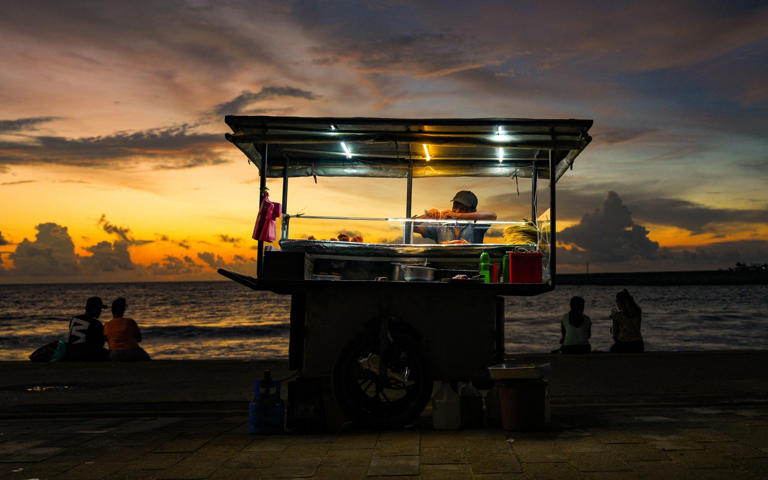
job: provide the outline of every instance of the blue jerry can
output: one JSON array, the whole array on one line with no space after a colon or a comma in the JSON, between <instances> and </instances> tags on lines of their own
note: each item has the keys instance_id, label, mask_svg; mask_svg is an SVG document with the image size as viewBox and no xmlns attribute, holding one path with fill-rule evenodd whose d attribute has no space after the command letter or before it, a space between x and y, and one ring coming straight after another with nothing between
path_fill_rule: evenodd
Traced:
<instances>
[{"instance_id":1,"label":"blue jerry can","mask_svg":"<svg viewBox=\"0 0 768 480\"><path fill-rule=\"evenodd\" d=\"M254 382L254 400L250 402L249 411L249 432L253 434L269 434L282 433L284 429L284 419L285 407L283 402L280 397L280 382L272 380L271 372L267 370L264 374L264 378Z\"/></svg>"}]
</instances>

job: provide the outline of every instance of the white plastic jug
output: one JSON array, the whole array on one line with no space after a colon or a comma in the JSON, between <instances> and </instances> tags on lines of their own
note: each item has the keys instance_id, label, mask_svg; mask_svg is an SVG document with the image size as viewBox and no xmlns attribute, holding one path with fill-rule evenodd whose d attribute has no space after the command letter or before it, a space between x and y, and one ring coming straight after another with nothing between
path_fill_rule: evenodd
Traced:
<instances>
[{"instance_id":1,"label":"white plastic jug","mask_svg":"<svg viewBox=\"0 0 768 480\"><path fill-rule=\"evenodd\" d=\"M437 391L432 400L433 409L432 410L432 416L433 428L437 430L452 430L459 429L461 425L461 420L460 397L451 387L449 383L445 382L440 382Z\"/></svg>"}]
</instances>

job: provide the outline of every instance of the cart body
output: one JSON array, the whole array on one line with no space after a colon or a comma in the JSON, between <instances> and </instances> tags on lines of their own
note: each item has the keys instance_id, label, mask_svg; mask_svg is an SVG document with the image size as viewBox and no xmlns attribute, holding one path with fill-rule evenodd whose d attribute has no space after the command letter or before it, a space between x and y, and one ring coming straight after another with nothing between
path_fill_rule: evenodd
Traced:
<instances>
[{"instance_id":1,"label":"cart body","mask_svg":"<svg viewBox=\"0 0 768 480\"><path fill-rule=\"evenodd\" d=\"M365 424L390 425L405 423L420 412L431 391L433 380L462 381L487 378L487 367L500 361L504 353L504 327L503 296L537 295L555 288L556 183L590 141L590 120L468 119L407 119L261 117L227 116L226 121L234 132L226 136L259 168L262 193L268 177L283 179L282 217L279 250L258 242L257 277L219 269L219 273L248 287L291 295L290 366L305 377L329 379L335 399L348 418ZM530 241L516 243L424 245L413 242L414 224L425 221L413 219L411 210L413 177L470 176L529 178L532 184L530 221L487 221L425 220L432 223L458 225L467 223L523 225L536 231ZM406 178L405 207L403 218L384 218L290 215L287 207L289 178L306 176ZM402 227L402 241L392 245L289 238L292 219L343 220L398 222ZM534 254L538 274L521 282L482 283L468 278L477 273L478 257L485 250L501 264L503 256L512 262L515 255ZM424 282L405 281L397 272L400 266L429 265L435 276ZM539 192L543 184L548 190L548 209L539 213Z\"/></svg>"}]
</instances>

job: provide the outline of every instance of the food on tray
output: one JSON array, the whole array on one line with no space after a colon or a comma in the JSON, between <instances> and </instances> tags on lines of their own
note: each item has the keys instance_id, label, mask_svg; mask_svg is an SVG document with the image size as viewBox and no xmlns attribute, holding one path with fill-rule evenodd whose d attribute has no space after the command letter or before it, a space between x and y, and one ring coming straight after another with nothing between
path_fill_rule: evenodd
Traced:
<instances>
[{"instance_id":1,"label":"food on tray","mask_svg":"<svg viewBox=\"0 0 768 480\"><path fill-rule=\"evenodd\" d=\"M468 275L464 274L457 274L452 277L452 279L457 280L469 280L470 277Z\"/></svg>"},{"instance_id":2,"label":"food on tray","mask_svg":"<svg viewBox=\"0 0 768 480\"><path fill-rule=\"evenodd\" d=\"M450 209L446 210L441 210L434 208L433 209L425 210L424 217L437 220L449 218L452 212Z\"/></svg>"},{"instance_id":3,"label":"food on tray","mask_svg":"<svg viewBox=\"0 0 768 480\"><path fill-rule=\"evenodd\" d=\"M509 244L535 244L538 240L538 234L536 226L530 221L524 218L525 224L521 225L510 225L504 229L504 243Z\"/></svg>"},{"instance_id":4,"label":"food on tray","mask_svg":"<svg viewBox=\"0 0 768 480\"><path fill-rule=\"evenodd\" d=\"M441 242L441 244L460 245L465 244L469 244L469 242L463 239L457 239L455 240L445 241Z\"/></svg>"},{"instance_id":5,"label":"food on tray","mask_svg":"<svg viewBox=\"0 0 768 480\"><path fill-rule=\"evenodd\" d=\"M341 232L335 237L330 238L329 241L340 241L349 242L364 243L362 235L358 235L350 236L349 234ZM313 235L309 235L306 240L317 240L317 238Z\"/></svg>"}]
</instances>

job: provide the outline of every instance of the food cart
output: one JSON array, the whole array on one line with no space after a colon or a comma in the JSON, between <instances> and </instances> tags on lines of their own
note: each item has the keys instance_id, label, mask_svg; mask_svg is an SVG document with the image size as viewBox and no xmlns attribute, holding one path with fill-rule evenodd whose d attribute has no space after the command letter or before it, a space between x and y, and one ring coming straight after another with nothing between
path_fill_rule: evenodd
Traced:
<instances>
[{"instance_id":1,"label":"food cart","mask_svg":"<svg viewBox=\"0 0 768 480\"><path fill-rule=\"evenodd\" d=\"M502 360L504 352L504 296L529 296L551 291L555 286L556 184L590 141L591 120L465 119L303 118L299 117L227 116L225 120L233 133L225 135L259 169L261 193L265 191L267 178L283 179L278 248L259 241L256 277L220 269L220 274L253 289L291 295L289 365L303 377L323 380L346 418L362 425L391 426L406 424L419 415L430 399L434 380L460 381L488 379L487 367ZM530 182L530 219L466 220L439 217L415 218L412 211L414 179L446 177L496 177L508 181L513 191L521 178ZM393 217L312 216L290 212L289 183L295 177L360 177L403 179L402 215ZM395 242L370 243L291 237L291 224L297 221L386 222L402 232ZM426 225L436 228L461 227L465 224L504 232L479 243L425 244L413 232ZM479 257L484 250L506 268L488 283L477 279ZM517 229L530 235L507 237Z\"/></svg>"}]
</instances>

